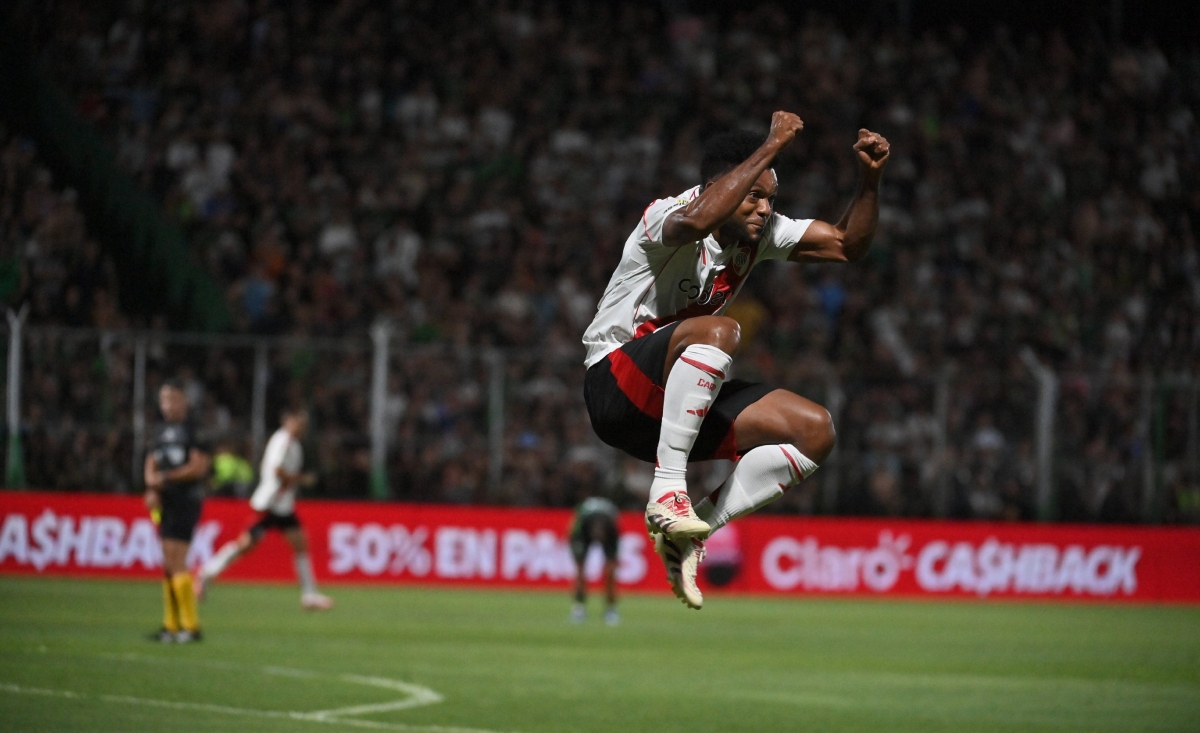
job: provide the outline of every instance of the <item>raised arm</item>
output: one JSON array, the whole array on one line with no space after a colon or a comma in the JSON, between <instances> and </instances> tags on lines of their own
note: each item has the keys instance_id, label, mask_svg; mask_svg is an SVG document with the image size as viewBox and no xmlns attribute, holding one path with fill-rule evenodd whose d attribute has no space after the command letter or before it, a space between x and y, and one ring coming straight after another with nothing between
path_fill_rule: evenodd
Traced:
<instances>
[{"instance_id":1,"label":"raised arm","mask_svg":"<svg viewBox=\"0 0 1200 733\"><path fill-rule=\"evenodd\" d=\"M773 114L770 132L766 140L751 157L707 185L698 197L687 206L668 215L663 224L663 245L675 247L702 239L720 227L736 210L749 193L756 180L772 163L779 152L789 144L803 127L803 121L796 115L788 112L778 111Z\"/></svg>"},{"instance_id":2,"label":"raised arm","mask_svg":"<svg viewBox=\"0 0 1200 733\"><path fill-rule=\"evenodd\" d=\"M833 225L820 221L813 221L787 259L793 262L857 262L866 255L876 230L878 219L878 191L880 179L890 151L889 143L883 136L860 128L854 149L862 171L858 192L839 222Z\"/></svg>"}]
</instances>

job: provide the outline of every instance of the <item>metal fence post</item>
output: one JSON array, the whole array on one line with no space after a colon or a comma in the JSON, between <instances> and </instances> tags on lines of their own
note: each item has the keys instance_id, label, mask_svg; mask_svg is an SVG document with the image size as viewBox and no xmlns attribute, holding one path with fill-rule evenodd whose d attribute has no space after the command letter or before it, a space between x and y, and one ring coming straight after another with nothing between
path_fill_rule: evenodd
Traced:
<instances>
[{"instance_id":1,"label":"metal fence post","mask_svg":"<svg viewBox=\"0 0 1200 733\"><path fill-rule=\"evenodd\" d=\"M267 345L261 342L255 346L255 355L253 381L251 427L252 452L255 462L261 456L266 438L266 395L269 377Z\"/></svg>"},{"instance_id":2,"label":"metal fence post","mask_svg":"<svg viewBox=\"0 0 1200 733\"><path fill-rule=\"evenodd\" d=\"M23 304L19 311L8 310L6 315L10 328L10 336L7 381L7 422L8 434L5 479L6 486L10 488L23 488L25 483L25 477L20 427L21 419L20 399L21 389L22 333L25 320L28 313L28 304Z\"/></svg>"},{"instance_id":3,"label":"metal fence post","mask_svg":"<svg viewBox=\"0 0 1200 733\"><path fill-rule=\"evenodd\" d=\"M143 470L146 426L145 421L146 356L147 348L145 336L140 336L135 340L134 349L132 430L133 449L132 468L132 486L141 486L144 480Z\"/></svg>"},{"instance_id":4,"label":"metal fence post","mask_svg":"<svg viewBox=\"0 0 1200 733\"><path fill-rule=\"evenodd\" d=\"M371 327L371 337L373 344L373 364L371 388L370 417L370 459L371 463L370 486L372 497L378 500L389 498L389 491L386 467L387 461L386 408L388 388L389 344L392 331L392 325L386 321L379 321Z\"/></svg>"},{"instance_id":5,"label":"metal fence post","mask_svg":"<svg viewBox=\"0 0 1200 733\"><path fill-rule=\"evenodd\" d=\"M934 436L933 459L937 465L932 506L935 517L944 518L950 514L950 487L949 482L950 474L947 461L949 404L950 400L950 369L944 366L937 372L934 395L934 417L938 428Z\"/></svg>"},{"instance_id":6,"label":"metal fence post","mask_svg":"<svg viewBox=\"0 0 1200 733\"><path fill-rule=\"evenodd\" d=\"M505 416L504 396L505 372L506 366L504 354L496 349L489 349L485 356L489 366L488 410L488 484L489 492L494 498L500 491L503 473Z\"/></svg>"},{"instance_id":7,"label":"metal fence post","mask_svg":"<svg viewBox=\"0 0 1200 733\"><path fill-rule=\"evenodd\" d=\"M1143 374L1141 382L1141 413L1137 430L1142 447L1142 475L1141 520L1145 522L1155 521L1157 504L1155 450L1153 430L1154 424L1154 398L1156 385L1154 376L1148 371Z\"/></svg>"},{"instance_id":8,"label":"metal fence post","mask_svg":"<svg viewBox=\"0 0 1200 733\"><path fill-rule=\"evenodd\" d=\"M1054 427L1058 396L1058 379L1053 370L1040 362L1032 350L1027 347L1019 354L1022 360L1038 382L1038 398L1035 419L1036 458L1037 464L1037 483L1035 491L1035 504L1038 520L1047 521L1053 518L1054 479L1053 468L1054 446Z\"/></svg>"}]
</instances>

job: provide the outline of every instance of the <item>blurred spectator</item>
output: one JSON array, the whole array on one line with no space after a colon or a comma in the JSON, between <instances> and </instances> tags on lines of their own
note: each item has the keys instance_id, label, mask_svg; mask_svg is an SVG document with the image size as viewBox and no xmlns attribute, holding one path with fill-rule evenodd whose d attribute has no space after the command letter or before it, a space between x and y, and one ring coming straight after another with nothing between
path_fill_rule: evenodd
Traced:
<instances>
[{"instance_id":1,"label":"blurred spectator","mask_svg":"<svg viewBox=\"0 0 1200 733\"><path fill-rule=\"evenodd\" d=\"M214 453L210 483L215 494L246 498L255 485L256 477L254 469L250 462L237 451L236 441L227 439L217 443Z\"/></svg>"},{"instance_id":2,"label":"blurred spectator","mask_svg":"<svg viewBox=\"0 0 1200 733\"><path fill-rule=\"evenodd\" d=\"M832 469L816 474L790 509L1018 518L1033 515L1031 450L1037 388L1016 355L1026 345L1063 377L1057 433L1060 514L1073 519L1136 519L1147 436L1136 375L1198 371L1200 278L1193 221L1200 212L1200 143L1194 112L1200 99L1200 58L1194 50L1109 46L1093 35L1013 34L1002 26L975 38L954 27L913 36L887 29L846 31L817 14L798 23L777 4L715 16L675 15L639 4L478 3L447 7L426 2L307 4L171 1L105 4L61 2L45 56L119 152L122 164L189 233L199 258L226 287L241 331L361 338L379 318L393 322L398 343L389 395L389 474L397 497L569 505L588 464L563 459L595 438L567 438L582 424L578 335L591 315L629 229L649 200L697 184L697 152L705 135L744 119L764 130L773 109L794 109L807 121L804 133L779 162L781 213L836 219L855 182L848 149L859 126L880 130L893 142L878 237L867 262L844 271L780 266L753 278L742 297L748 337L737 366L829 404L838 393L838 505L819 504ZM84 229L75 209L14 140L5 149L5 170L23 169L4 216L24 233L0 249L0 290L29 300L42 321L119 325L113 279L75 243ZM312 400L324 491L362 494L366 364L328 352L281 355L272 364L272 399ZM485 490L486 368L451 354L463 345L541 349L507 364L506 474L494 494ZM1196 482L1193 447L1169 438L1161 446L1182 517ZM224 355L230 383L249 384L248 362ZM1166 401L1167 424L1186 432L1187 407ZM637 484L630 473L612 467L602 480ZM13 259L31 258L14 289ZM57 419L61 406L47 403L39 419Z\"/></svg>"}]
</instances>

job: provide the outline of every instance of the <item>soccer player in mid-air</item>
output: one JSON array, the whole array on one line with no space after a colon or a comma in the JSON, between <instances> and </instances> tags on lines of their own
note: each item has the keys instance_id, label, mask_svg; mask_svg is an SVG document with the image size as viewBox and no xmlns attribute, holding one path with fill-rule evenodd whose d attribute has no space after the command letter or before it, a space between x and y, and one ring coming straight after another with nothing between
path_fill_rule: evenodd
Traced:
<instances>
[{"instance_id":1,"label":"soccer player in mid-air","mask_svg":"<svg viewBox=\"0 0 1200 733\"><path fill-rule=\"evenodd\" d=\"M570 548L577 570L573 596L571 619L573 623L582 623L586 617L586 582L585 567L588 551L593 544L600 545L605 559L603 571L606 597L605 623L611 626L619 624L619 616L616 606L616 586L615 573L619 549L618 508L611 500L601 497L589 497L580 504L573 517L569 538Z\"/></svg>"},{"instance_id":2,"label":"soccer player in mid-air","mask_svg":"<svg viewBox=\"0 0 1200 733\"><path fill-rule=\"evenodd\" d=\"M189 406L187 398L179 384L169 380L159 389L159 405L164 422L158 429L144 463L145 503L158 522L163 556L163 594L164 614L162 628L151 638L166 643L186 643L200 640L201 634L192 579L186 565L188 552L201 512L205 490L203 482L211 464L210 454L197 444L194 427L188 419Z\"/></svg>"},{"instance_id":3,"label":"soccer player in mid-air","mask_svg":"<svg viewBox=\"0 0 1200 733\"><path fill-rule=\"evenodd\" d=\"M803 263L856 262L865 256L877 227L879 182L889 154L888 140L863 128L852 148L862 173L858 190L839 223L791 219L773 211L779 185L772 162L804 127L797 114L775 112L766 139L744 132L729 132L708 142L701 164L702 184L678 196L652 202L628 238L618 266L582 339L587 350L585 399L592 424L600 439L640 459L657 463L644 519L677 597L691 608L701 608L703 599L694 579L704 555L703 541L713 530L774 500L815 471L834 446L835 432L827 410L793 392L726 377L740 341L739 323L723 314L757 263L774 258ZM720 458L738 460L730 479L693 507L687 493L686 464Z\"/></svg>"},{"instance_id":4,"label":"soccer player in mid-air","mask_svg":"<svg viewBox=\"0 0 1200 733\"><path fill-rule=\"evenodd\" d=\"M303 455L301 443L308 429L308 413L301 408L284 412L281 426L269 439L261 462L259 483L250 500L251 507L259 513L257 521L236 539L225 544L207 561L196 578L200 595L235 560L253 549L269 529L280 530L293 550L295 567L301 587L301 607L308 610L327 610L333 607L333 600L318 591L309 555L306 536L294 509L296 488L313 484L315 477L310 473L302 473Z\"/></svg>"}]
</instances>

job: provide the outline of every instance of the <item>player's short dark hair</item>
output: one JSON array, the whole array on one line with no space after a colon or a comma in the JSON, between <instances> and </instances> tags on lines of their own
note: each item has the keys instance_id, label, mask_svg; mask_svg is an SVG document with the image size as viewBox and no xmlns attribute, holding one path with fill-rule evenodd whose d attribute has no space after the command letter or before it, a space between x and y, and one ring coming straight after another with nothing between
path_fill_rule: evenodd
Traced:
<instances>
[{"instance_id":1,"label":"player's short dark hair","mask_svg":"<svg viewBox=\"0 0 1200 733\"><path fill-rule=\"evenodd\" d=\"M718 134L712 137L706 142L700 170L702 183L706 183L739 165L750 157L764 143L764 136L739 129Z\"/></svg>"}]
</instances>

